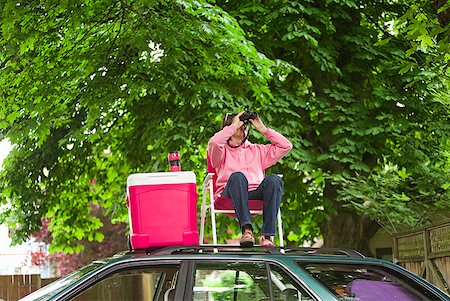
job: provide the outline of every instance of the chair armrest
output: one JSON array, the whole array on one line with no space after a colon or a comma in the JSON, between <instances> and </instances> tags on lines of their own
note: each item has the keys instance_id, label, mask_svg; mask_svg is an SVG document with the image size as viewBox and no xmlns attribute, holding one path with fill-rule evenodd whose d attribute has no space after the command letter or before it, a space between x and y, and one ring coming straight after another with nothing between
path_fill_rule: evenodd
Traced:
<instances>
[{"instance_id":1,"label":"chair armrest","mask_svg":"<svg viewBox=\"0 0 450 301\"><path fill-rule=\"evenodd\" d=\"M216 174L212 173L208 173L205 178L202 185L202 189L208 189L208 187L210 183L211 182L213 177Z\"/></svg>"}]
</instances>

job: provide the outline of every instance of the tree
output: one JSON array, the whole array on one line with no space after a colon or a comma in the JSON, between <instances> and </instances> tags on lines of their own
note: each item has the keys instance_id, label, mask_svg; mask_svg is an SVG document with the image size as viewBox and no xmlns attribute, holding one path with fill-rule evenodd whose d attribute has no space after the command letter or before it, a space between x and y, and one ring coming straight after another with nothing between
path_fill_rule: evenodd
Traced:
<instances>
[{"instance_id":1,"label":"tree","mask_svg":"<svg viewBox=\"0 0 450 301\"><path fill-rule=\"evenodd\" d=\"M10 138L15 147L4 164L2 179L2 203L9 203L2 216L4 221L16 228L15 242L19 242L39 228L41 217L52 218L49 227L53 235L53 250L78 251L83 247L75 241L85 238L100 239L97 233L103 224L90 213L90 203L100 203L116 221L126 221L124 190L127 175L134 171L158 171L166 167L165 153L176 148L193 163L185 163L185 168L196 170L205 154L196 145L202 145L210 133L206 129L218 115L219 110L250 104L249 96L253 94L260 102L267 102L270 94L266 84L272 62L260 56L252 44L244 39L243 34L236 21L218 8L206 4L152 2L145 1L129 3L122 1L47 1L22 4L8 0L2 12L2 84L1 134ZM96 185L89 185L95 177Z\"/></svg>"},{"instance_id":2,"label":"tree","mask_svg":"<svg viewBox=\"0 0 450 301\"><path fill-rule=\"evenodd\" d=\"M51 234L48 230L48 226L49 220L45 218L42 222L42 226L40 231L36 232L31 235L31 239L35 241L40 243L40 247L37 251L31 252L30 256L31 258L31 264L35 266L42 267L48 264L53 268L57 278L68 274L78 268L77 259L79 255L74 253L70 254L67 254L63 252L54 252L49 254L47 250L47 246L51 243Z\"/></svg>"},{"instance_id":3,"label":"tree","mask_svg":"<svg viewBox=\"0 0 450 301\"><path fill-rule=\"evenodd\" d=\"M31 253L32 265L41 266L49 262L55 268L57 277L61 277L66 275L73 271L90 263L95 259L109 257L127 248L126 231L126 225L122 223L117 223L112 225L108 217L104 216L102 208L98 205L92 205L92 214L103 222L102 233L102 238L101 242L84 239L80 242L84 247L84 250L75 255L75 253L69 254L62 252L55 252L48 254L47 248L42 248L38 251ZM30 235L34 241L43 243L48 246L52 244L52 234L48 228L50 219L43 219L41 230Z\"/></svg>"},{"instance_id":4,"label":"tree","mask_svg":"<svg viewBox=\"0 0 450 301\"><path fill-rule=\"evenodd\" d=\"M25 4L7 0L0 17L3 36L0 46L1 74L0 137L9 137L15 147L5 162L0 178L3 208L0 220L16 227L15 243L21 241L40 226L40 217L51 218L53 250L81 251L81 239L99 240L102 223L91 211L91 204L101 205L113 222L126 221L125 189L126 177L133 172L166 170L166 153L175 149L181 150L184 170L194 170L200 179L204 174L206 141L218 129L222 113L249 107L258 111L266 122L290 138L296 147L276 168L284 174L285 192L282 211L291 245L322 233L328 246L348 246L367 252L367 239L386 221L400 227L426 222L429 214L441 208L448 208L447 154L443 151L448 145L448 84L438 71L441 62L432 63L433 52L410 53L411 39L402 35L403 18L408 11L407 3L332 1L316 3L293 1L244 2L200 1L47 1ZM412 60L431 62L422 69L407 67ZM424 13L431 19L437 15L429 9ZM411 217L405 220L399 211Z\"/></svg>"},{"instance_id":5,"label":"tree","mask_svg":"<svg viewBox=\"0 0 450 301\"><path fill-rule=\"evenodd\" d=\"M419 62L431 61L432 51L411 54L411 36L401 36L405 26L402 21L411 11L406 3L396 2L391 4L383 2L333 1L314 3L272 1L262 4L258 1L237 2L219 1L219 5L237 19L257 48L273 60L279 59L292 65L300 71L275 83L272 91L275 98L290 101L290 106L298 115L299 128L292 131L290 137L300 132L301 136L294 144L304 146L293 153L294 159L287 164L304 178L304 191L301 195L310 204L321 211L319 225L327 245L352 247L367 252L369 240L381 225L393 232L423 223L435 212L448 207L448 177L443 170L448 170L448 153L442 150L448 148L448 82L439 76L437 63L425 68L418 67ZM298 192L291 185L289 199L295 209L298 204ZM435 21L437 15L427 9L427 17ZM434 22L434 34L442 33L442 29ZM409 31L420 30L420 25L405 27ZM411 61L416 63L415 68L411 68Z\"/></svg>"}]
</instances>

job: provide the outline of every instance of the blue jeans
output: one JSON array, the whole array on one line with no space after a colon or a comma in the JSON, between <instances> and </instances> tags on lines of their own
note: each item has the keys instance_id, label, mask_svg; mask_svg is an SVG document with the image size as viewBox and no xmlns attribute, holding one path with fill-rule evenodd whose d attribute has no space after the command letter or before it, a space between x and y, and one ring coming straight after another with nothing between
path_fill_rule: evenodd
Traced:
<instances>
[{"instance_id":1,"label":"blue jeans","mask_svg":"<svg viewBox=\"0 0 450 301\"><path fill-rule=\"evenodd\" d=\"M263 200L263 221L262 234L266 236L274 236L276 232L276 220L282 197L283 187L283 183L280 177L275 174L271 174L264 179L256 190L248 191L248 181L245 175L241 172L233 172L229 178L222 194L223 196L232 200L241 229L245 225L250 225L253 229L252 219L249 211L248 204L248 199L259 200Z\"/></svg>"}]
</instances>

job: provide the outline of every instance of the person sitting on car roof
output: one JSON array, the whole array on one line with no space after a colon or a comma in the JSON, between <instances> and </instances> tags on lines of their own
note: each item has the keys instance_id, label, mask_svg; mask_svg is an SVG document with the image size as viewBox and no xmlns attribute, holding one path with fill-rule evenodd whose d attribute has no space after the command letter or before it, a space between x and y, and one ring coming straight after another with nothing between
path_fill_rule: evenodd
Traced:
<instances>
[{"instance_id":1,"label":"person sitting on car roof","mask_svg":"<svg viewBox=\"0 0 450 301\"><path fill-rule=\"evenodd\" d=\"M282 135L274 130L266 127L259 117L255 112L246 111L235 114L228 114L224 117L221 130L214 135L209 141L207 150L210 157L212 167L216 170L217 175L215 195L221 195L232 200L242 233L239 244L243 247L250 247L254 245L253 228L252 220L248 206L248 200L263 200L263 221L262 234L259 244L263 246L274 246L273 238L276 231L276 221L282 197L283 185L281 178L277 174L272 174L265 177L264 171L278 161L292 149L292 143ZM270 140L271 144L253 144L248 141L249 127L251 125Z\"/></svg>"}]
</instances>

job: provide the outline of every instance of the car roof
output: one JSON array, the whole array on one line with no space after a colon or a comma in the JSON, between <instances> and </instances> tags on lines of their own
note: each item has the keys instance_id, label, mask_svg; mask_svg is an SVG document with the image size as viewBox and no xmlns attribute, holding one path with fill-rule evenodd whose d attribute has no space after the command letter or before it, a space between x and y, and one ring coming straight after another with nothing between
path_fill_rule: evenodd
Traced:
<instances>
[{"instance_id":1,"label":"car roof","mask_svg":"<svg viewBox=\"0 0 450 301\"><path fill-rule=\"evenodd\" d=\"M321 260L354 261L367 261L380 260L372 258L367 258L357 251L349 249L335 248L292 247L267 247L257 246L250 248L242 248L238 245L197 245L193 246L174 246L159 248L124 251L105 259L94 261L94 263L101 263L108 264L125 260L140 260L183 259L228 258L251 259L278 260L282 258L294 257L298 260L307 259Z\"/></svg>"},{"instance_id":2,"label":"car roof","mask_svg":"<svg viewBox=\"0 0 450 301\"><path fill-rule=\"evenodd\" d=\"M91 264L80 269L81 277L74 272L72 277L68 275L68 282L64 285L64 277L54 283L61 286L58 290L57 286L52 292L48 291L34 296L39 300L46 300L51 297L56 300L67 293L66 288L67 283L71 282L70 287L79 284L89 278L93 279L105 271L116 271L123 268L127 269L132 266L142 266L158 264L179 264L186 260L210 260L215 261L219 260L230 261L259 261L273 263L280 267L294 271L294 275L305 273L300 266L304 265L328 264L368 265L389 267L398 271L402 268L390 262L374 258L367 257L356 251L348 249L332 248L286 247L265 247L257 246L250 248L243 248L233 245L196 245L194 246L175 246L141 250L134 250L124 251L110 257L95 261ZM432 287L419 277L405 270L401 273L406 273L411 278L430 288ZM322 286L316 283L308 285L315 285L315 289L325 290Z\"/></svg>"}]
</instances>

